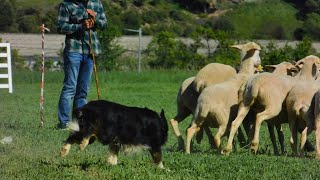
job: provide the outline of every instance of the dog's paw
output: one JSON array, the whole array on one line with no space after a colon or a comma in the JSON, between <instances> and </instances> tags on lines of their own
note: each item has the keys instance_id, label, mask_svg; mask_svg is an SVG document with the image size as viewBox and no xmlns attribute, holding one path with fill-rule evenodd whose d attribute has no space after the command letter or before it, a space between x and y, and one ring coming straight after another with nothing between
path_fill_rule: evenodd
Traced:
<instances>
[{"instance_id":1,"label":"dog's paw","mask_svg":"<svg viewBox=\"0 0 320 180\"><path fill-rule=\"evenodd\" d=\"M117 165L117 156L115 155L111 155L107 158L109 159L107 160L110 165Z\"/></svg>"},{"instance_id":2,"label":"dog's paw","mask_svg":"<svg viewBox=\"0 0 320 180\"><path fill-rule=\"evenodd\" d=\"M65 157L69 152L71 145L70 144L65 144L61 149L60 151L60 155L61 157Z\"/></svg>"}]
</instances>

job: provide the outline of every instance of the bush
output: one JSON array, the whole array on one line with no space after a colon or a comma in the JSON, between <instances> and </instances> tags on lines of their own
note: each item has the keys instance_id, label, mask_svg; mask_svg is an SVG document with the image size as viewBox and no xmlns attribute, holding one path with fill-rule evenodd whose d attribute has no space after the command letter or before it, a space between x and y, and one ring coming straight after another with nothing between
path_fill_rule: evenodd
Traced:
<instances>
[{"instance_id":1,"label":"bush","mask_svg":"<svg viewBox=\"0 0 320 180\"><path fill-rule=\"evenodd\" d=\"M99 55L97 59L97 68L100 70L110 71L115 69L117 65L117 62L123 53L124 53L124 49L114 41L115 38L121 36L121 33L119 29L111 23L109 23L109 27L106 30L98 32L100 36L100 40L102 47L102 54Z\"/></svg>"},{"instance_id":2,"label":"bush","mask_svg":"<svg viewBox=\"0 0 320 180\"><path fill-rule=\"evenodd\" d=\"M194 69L200 67L198 66L203 66L204 57L196 53L196 48L194 50L192 46L188 46L181 41L176 39L177 37L172 33L164 31L155 36L152 40L147 49L144 53L146 54L146 59L145 61L149 62L150 67L154 69L163 69L161 68L168 69Z\"/></svg>"},{"instance_id":3,"label":"bush","mask_svg":"<svg viewBox=\"0 0 320 180\"><path fill-rule=\"evenodd\" d=\"M267 48L263 48L261 54L261 58L263 59L262 63L265 64L276 64L280 63L284 61L292 62L293 61L297 61L309 55L314 54L316 53L315 49L312 46L312 42L310 39L306 38L304 40L296 44L296 47L292 47L287 44L284 47L280 48L276 46L273 42L271 42L265 47Z\"/></svg>"},{"instance_id":4,"label":"bush","mask_svg":"<svg viewBox=\"0 0 320 180\"><path fill-rule=\"evenodd\" d=\"M125 24L125 28L137 29L141 26L142 20L141 15L137 12L132 10L128 10L130 11L125 12L122 18L124 19L122 19L124 26ZM129 34L131 33L126 33Z\"/></svg>"}]
</instances>

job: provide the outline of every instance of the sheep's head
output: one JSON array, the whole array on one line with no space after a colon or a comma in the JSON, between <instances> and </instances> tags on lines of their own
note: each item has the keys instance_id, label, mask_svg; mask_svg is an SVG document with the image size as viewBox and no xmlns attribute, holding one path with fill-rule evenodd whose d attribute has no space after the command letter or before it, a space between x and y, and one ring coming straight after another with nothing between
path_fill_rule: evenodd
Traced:
<instances>
[{"instance_id":1,"label":"sheep's head","mask_svg":"<svg viewBox=\"0 0 320 180\"><path fill-rule=\"evenodd\" d=\"M267 65L265 66L266 70L266 71L275 73L276 74L283 75L287 75L294 76L298 71L298 70L292 63L288 62L281 62L280 64L274 65Z\"/></svg>"},{"instance_id":2,"label":"sheep's head","mask_svg":"<svg viewBox=\"0 0 320 180\"><path fill-rule=\"evenodd\" d=\"M317 75L315 74L318 74L320 69L320 58L316 56L312 55L310 55L296 62L295 65L299 70L311 71L313 77Z\"/></svg>"},{"instance_id":3,"label":"sheep's head","mask_svg":"<svg viewBox=\"0 0 320 180\"><path fill-rule=\"evenodd\" d=\"M245 44L235 45L230 46L232 47L241 50L241 58L242 60L252 58L250 57L254 57L254 65L256 69L256 71L262 71L261 60L259 55L261 50L261 48L257 43L253 42L249 42Z\"/></svg>"}]
</instances>

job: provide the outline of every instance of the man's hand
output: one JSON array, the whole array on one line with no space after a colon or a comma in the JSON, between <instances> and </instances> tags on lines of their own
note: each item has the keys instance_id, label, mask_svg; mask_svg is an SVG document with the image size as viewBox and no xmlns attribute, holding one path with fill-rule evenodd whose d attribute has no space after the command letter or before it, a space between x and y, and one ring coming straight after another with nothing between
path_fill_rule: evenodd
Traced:
<instances>
[{"instance_id":1,"label":"man's hand","mask_svg":"<svg viewBox=\"0 0 320 180\"><path fill-rule=\"evenodd\" d=\"M95 21L96 17L96 13L91 9L87 9L87 12Z\"/></svg>"},{"instance_id":2,"label":"man's hand","mask_svg":"<svg viewBox=\"0 0 320 180\"><path fill-rule=\"evenodd\" d=\"M82 24L83 28L86 29L92 29L90 28L94 27L94 22L92 18L86 20L84 20Z\"/></svg>"}]
</instances>

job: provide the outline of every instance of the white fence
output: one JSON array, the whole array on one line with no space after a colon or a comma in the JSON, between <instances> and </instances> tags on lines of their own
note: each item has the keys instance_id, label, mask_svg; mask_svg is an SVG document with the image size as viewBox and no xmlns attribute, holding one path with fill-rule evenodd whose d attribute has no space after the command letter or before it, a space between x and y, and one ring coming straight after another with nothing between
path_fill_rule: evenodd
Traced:
<instances>
[{"instance_id":1,"label":"white fence","mask_svg":"<svg viewBox=\"0 0 320 180\"><path fill-rule=\"evenodd\" d=\"M0 43L0 48L6 48L6 52L0 52L0 58L5 58L6 58L6 62L5 63L1 63L4 61L1 59L0 62L0 69L7 69L4 71L8 71L5 74L0 74L0 79L8 79L8 83L4 84L0 84L0 88L7 88L9 89L9 93L13 93L12 76L11 58L11 56L10 43ZM2 71L0 72L1 73L2 73Z\"/></svg>"}]
</instances>

